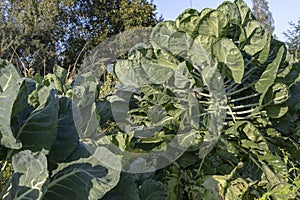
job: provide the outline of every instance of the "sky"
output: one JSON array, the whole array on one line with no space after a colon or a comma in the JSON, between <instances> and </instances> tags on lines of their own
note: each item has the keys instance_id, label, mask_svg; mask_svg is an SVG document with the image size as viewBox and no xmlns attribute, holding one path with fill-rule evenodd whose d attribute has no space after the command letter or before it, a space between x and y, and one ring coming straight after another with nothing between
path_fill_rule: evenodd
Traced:
<instances>
[{"instance_id":1,"label":"sky","mask_svg":"<svg viewBox=\"0 0 300 200\"><path fill-rule=\"evenodd\" d=\"M275 22L275 34L280 40L285 41L286 39L282 33L290 28L289 21L297 22L300 18L300 0L269 0L269 9L271 12ZM217 8L217 6L221 4L224 0L154 0L153 2L157 7L158 16L162 15L165 20L175 20L178 15L184 10L191 7L190 1L192 2L192 7L200 11L204 8L208 7L211 8ZM252 0L245 0L249 7L252 8Z\"/></svg>"}]
</instances>

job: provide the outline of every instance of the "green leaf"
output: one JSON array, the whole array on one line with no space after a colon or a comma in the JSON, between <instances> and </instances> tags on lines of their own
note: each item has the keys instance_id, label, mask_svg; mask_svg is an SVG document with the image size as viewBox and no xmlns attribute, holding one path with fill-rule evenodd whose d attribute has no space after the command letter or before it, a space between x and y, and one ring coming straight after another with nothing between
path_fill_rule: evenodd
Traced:
<instances>
[{"instance_id":1,"label":"green leaf","mask_svg":"<svg viewBox=\"0 0 300 200\"><path fill-rule=\"evenodd\" d=\"M51 151L49 152L48 159L50 163L55 164L58 162L62 162L63 161L70 156L70 154L74 151L78 144L79 138L74 122L73 117L72 108L72 104L71 100L65 97L60 97L59 100L58 126L57 129L57 136L55 141L51 148Z\"/></svg>"},{"instance_id":2,"label":"green leaf","mask_svg":"<svg viewBox=\"0 0 300 200\"><path fill-rule=\"evenodd\" d=\"M231 23L238 24L242 23L241 22L241 17L237 5L229 1L226 1L217 7L217 11L218 10L225 14Z\"/></svg>"},{"instance_id":3,"label":"green leaf","mask_svg":"<svg viewBox=\"0 0 300 200\"><path fill-rule=\"evenodd\" d=\"M99 120L97 115L96 104L95 100L98 98L97 81L96 77L92 73L88 72L89 73L82 74L76 77L75 81L75 85L73 89L72 101L73 117L75 125L78 134L81 139L97 140L100 135L98 133L99 124Z\"/></svg>"},{"instance_id":4,"label":"green leaf","mask_svg":"<svg viewBox=\"0 0 300 200\"><path fill-rule=\"evenodd\" d=\"M199 14L198 14L200 19L202 19L208 14L214 10L215 9L209 8L205 8L201 10Z\"/></svg>"},{"instance_id":5,"label":"green leaf","mask_svg":"<svg viewBox=\"0 0 300 200\"><path fill-rule=\"evenodd\" d=\"M10 63L7 62L7 61L0 59L0 92L2 92L6 90L11 84L15 84L20 78L20 76L18 72L15 67Z\"/></svg>"},{"instance_id":6,"label":"green leaf","mask_svg":"<svg viewBox=\"0 0 300 200\"><path fill-rule=\"evenodd\" d=\"M281 47L276 57L273 61L273 62L269 64L263 73L260 77L258 81L255 84L255 90L261 93L265 93L268 89L274 82L275 81L277 72L280 65L282 61L285 50L283 45Z\"/></svg>"},{"instance_id":7,"label":"green leaf","mask_svg":"<svg viewBox=\"0 0 300 200\"><path fill-rule=\"evenodd\" d=\"M173 55L182 57L183 58L187 59L189 54L190 44L192 43L193 39L187 33L181 32L174 32L168 39L168 49Z\"/></svg>"},{"instance_id":8,"label":"green leaf","mask_svg":"<svg viewBox=\"0 0 300 200\"><path fill-rule=\"evenodd\" d=\"M104 125L106 122L113 119L112 110L110 102L107 100L98 100L100 101L96 101L96 107L97 113L100 117L100 126Z\"/></svg>"},{"instance_id":9,"label":"green leaf","mask_svg":"<svg viewBox=\"0 0 300 200\"><path fill-rule=\"evenodd\" d=\"M265 106L272 105L276 105L281 104L287 101L289 97L289 88L286 84L280 83L274 83L271 87L270 86L265 94L264 93L263 100L263 105Z\"/></svg>"},{"instance_id":10,"label":"green leaf","mask_svg":"<svg viewBox=\"0 0 300 200\"><path fill-rule=\"evenodd\" d=\"M58 100L56 92L51 85L50 87L45 87L41 89L38 93L40 104L29 116L18 132L16 138L20 139L23 145L22 149L28 149L34 152L36 151L40 151L43 149L49 151L55 140L57 135L58 112L59 108L58 104Z\"/></svg>"},{"instance_id":11,"label":"green leaf","mask_svg":"<svg viewBox=\"0 0 300 200\"><path fill-rule=\"evenodd\" d=\"M267 42L268 37L266 32L258 21L254 20L248 20L250 21L246 21L244 26L243 27L244 31L244 35L243 32L240 36L240 43L243 44L243 50L248 54L252 56L261 51L265 46Z\"/></svg>"},{"instance_id":12,"label":"green leaf","mask_svg":"<svg viewBox=\"0 0 300 200\"><path fill-rule=\"evenodd\" d=\"M175 87L179 88L180 89L188 89L192 88L195 83L195 81L192 76L188 69L187 62L181 62L177 67L177 68L174 73L174 83Z\"/></svg>"},{"instance_id":13,"label":"green leaf","mask_svg":"<svg viewBox=\"0 0 300 200\"><path fill-rule=\"evenodd\" d=\"M267 112L268 117L272 118L274 119L283 117L288 111L289 109L289 107L284 105L280 106L282 105L269 105L271 106L267 106L264 108Z\"/></svg>"},{"instance_id":14,"label":"green leaf","mask_svg":"<svg viewBox=\"0 0 300 200\"><path fill-rule=\"evenodd\" d=\"M21 148L22 144L15 138L11 128L11 119L14 111L13 110L14 104L18 99L18 95L22 86L24 80L19 81L20 77L16 70L14 66L10 64L6 64L6 62L0 59L0 117L0 141L2 145L8 148L19 149Z\"/></svg>"},{"instance_id":15,"label":"green leaf","mask_svg":"<svg viewBox=\"0 0 300 200\"><path fill-rule=\"evenodd\" d=\"M249 140L242 140L242 146L244 146L248 148L257 149L263 151L268 151L269 149L265 138L264 137L256 127L250 122L246 122L246 123L242 130L244 135L245 133Z\"/></svg>"},{"instance_id":16,"label":"green leaf","mask_svg":"<svg viewBox=\"0 0 300 200\"><path fill-rule=\"evenodd\" d=\"M84 154L80 150L77 155L70 155L76 160L66 163L60 163L57 169L53 171L47 189L44 199L46 200L59 199L63 197L66 199L82 200L83 199L101 199L105 194L107 192L116 186L119 180L121 167L121 163L119 158L104 147L98 147L90 153L86 149ZM81 158L81 157L85 154L89 155Z\"/></svg>"},{"instance_id":17,"label":"green leaf","mask_svg":"<svg viewBox=\"0 0 300 200\"><path fill-rule=\"evenodd\" d=\"M286 103L290 97L289 90L288 86L282 83L274 83L268 90L263 96L262 94L260 101L261 101L263 102L259 104L267 111L267 115L271 118L278 118L282 117L288 112L289 108L286 104Z\"/></svg>"},{"instance_id":18,"label":"green leaf","mask_svg":"<svg viewBox=\"0 0 300 200\"><path fill-rule=\"evenodd\" d=\"M217 38L211 36L203 35L198 35L195 39L194 37L194 42L198 45L204 48L207 52L207 54L211 54L211 50L213 45L217 40Z\"/></svg>"},{"instance_id":19,"label":"green leaf","mask_svg":"<svg viewBox=\"0 0 300 200\"><path fill-rule=\"evenodd\" d=\"M259 155L259 159L264 162L266 162L267 165L271 167L271 168L276 174L276 176L280 176L283 180L283 178L287 178L289 175L288 169L287 166L279 155L275 155L270 152L267 152L263 155Z\"/></svg>"},{"instance_id":20,"label":"green leaf","mask_svg":"<svg viewBox=\"0 0 300 200\"><path fill-rule=\"evenodd\" d=\"M19 82L20 83L22 82L17 99L14 103L12 117L17 117L17 119L19 115L26 110L29 110L28 99L30 95L36 88L36 83L31 79L26 78L22 78Z\"/></svg>"},{"instance_id":21,"label":"green leaf","mask_svg":"<svg viewBox=\"0 0 300 200\"><path fill-rule=\"evenodd\" d=\"M254 18L252 13L250 9L244 1L245 0L235 0L235 2L234 2L237 6L238 7L241 18L241 24L244 24L246 20L252 19Z\"/></svg>"},{"instance_id":22,"label":"green leaf","mask_svg":"<svg viewBox=\"0 0 300 200\"><path fill-rule=\"evenodd\" d=\"M223 36L226 29L227 23L228 25L228 20L227 16L220 11L216 10L210 12L203 17L199 23L198 28L198 34L203 35L211 36L213 37L220 38Z\"/></svg>"},{"instance_id":23,"label":"green leaf","mask_svg":"<svg viewBox=\"0 0 300 200\"><path fill-rule=\"evenodd\" d=\"M141 66L142 66L144 72L140 71L139 72L137 75L138 77L143 78L145 79L144 75L145 75L149 76L146 78L147 82L155 84L161 84L168 81L174 73L172 69L167 66L165 66L160 63L155 62L155 60L151 61L147 60L142 60Z\"/></svg>"},{"instance_id":24,"label":"green leaf","mask_svg":"<svg viewBox=\"0 0 300 200\"><path fill-rule=\"evenodd\" d=\"M63 88L63 85L59 78L54 74L50 74L50 73L46 75L43 80L43 84L46 86L49 86L52 82L54 85L55 89L59 91L61 93L65 92L64 91Z\"/></svg>"},{"instance_id":25,"label":"green leaf","mask_svg":"<svg viewBox=\"0 0 300 200\"><path fill-rule=\"evenodd\" d=\"M262 161L263 175L262 177L264 181L264 178L268 183L268 189L270 189L282 183L283 181L283 179L275 173L274 172L268 165L263 162Z\"/></svg>"},{"instance_id":26,"label":"green leaf","mask_svg":"<svg viewBox=\"0 0 300 200\"><path fill-rule=\"evenodd\" d=\"M264 64L268 59L268 58L270 51L271 43L273 36L270 34L269 33L268 39L263 49L262 50L259 54L258 61L261 63L259 64Z\"/></svg>"},{"instance_id":27,"label":"green leaf","mask_svg":"<svg viewBox=\"0 0 300 200\"><path fill-rule=\"evenodd\" d=\"M241 53L237 47L231 40L226 38L223 38L219 40L213 45L213 54L219 62L225 64L228 69L231 76L233 78L236 83L240 83L243 77L244 73L244 62L243 57Z\"/></svg>"},{"instance_id":28,"label":"green leaf","mask_svg":"<svg viewBox=\"0 0 300 200\"><path fill-rule=\"evenodd\" d=\"M195 9L187 9L181 13L177 18L175 22L176 24L177 29L181 31L186 32L192 36L192 37L197 35L197 26L200 20L198 11Z\"/></svg>"},{"instance_id":29,"label":"green leaf","mask_svg":"<svg viewBox=\"0 0 300 200\"><path fill-rule=\"evenodd\" d=\"M66 84L67 74L68 73L67 70L57 65L55 65L53 69L53 71L56 76L60 81L62 85Z\"/></svg>"},{"instance_id":30,"label":"green leaf","mask_svg":"<svg viewBox=\"0 0 300 200\"><path fill-rule=\"evenodd\" d=\"M12 163L14 170L12 177L11 184L12 184L7 194L4 199L7 200L12 199L16 200L31 199L41 199L43 192L43 188L48 178L47 163L46 156L39 152L37 153L32 153L28 150L26 150L14 155L12 159Z\"/></svg>"},{"instance_id":31,"label":"green leaf","mask_svg":"<svg viewBox=\"0 0 300 200\"><path fill-rule=\"evenodd\" d=\"M207 176L205 177L204 177L202 182L201 187L203 187L203 194L202 198L205 199L210 199L219 200L223 199L220 193L222 192L218 190L221 188L220 187L218 183L219 183L218 181L213 178L213 176Z\"/></svg>"},{"instance_id":32,"label":"green leaf","mask_svg":"<svg viewBox=\"0 0 300 200\"><path fill-rule=\"evenodd\" d=\"M197 132L193 131L195 132L188 133L178 134L176 136L177 141L180 146L181 147L185 149L186 149L196 144L194 143L197 142L197 138L199 137L197 133Z\"/></svg>"},{"instance_id":33,"label":"green leaf","mask_svg":"<svg viewBox=\"0 0 300 200\"><path fill-rule=\"evenodd\" d=\"M216 41L214 37L206 36L200 36L200 35L191 41L189 41L188 40L190 40L188 37L188 39L187 42L189 42L189 46L188 57L185 57L189 59L188 61L191 61L194 66L195 64L198 68L209 67L212 65L211 50L211 46L209 47L206 45L213 45L211 44ZM205 39L207 40L202 41L200 40ZM205 43L205 42L209 42L206 44Z\"/></svg>"},{"instance_id":34,"label":"green leaf","mask_svg":"<svg viewBox=\"0 0 300 200\"><path fill-rule=\"evenodd\" d=\"M115 67L114 69L119 82L125 85L130 86L137 88L138 88L139 79L137 78L142 78L136 76L135 68L139 68L139 64L135 64L131 61L127 60L118 60L115 65Z\"/></svg>"},{"instance_id":35,"label":"green leaf","mask_svg":"<svg viewBox=\"0 0 300 200\"><path fill-rule=\"evenodd\" d=\"M174 56L179 56L197 66L198 67L202 67L202 65L207 65L211 64L210 49L210 47L206 46L209 44L205 44L206 40L205 41L201 41L202 38L206 38L209 41L213 42L213 38L209 36L198 37L194 40L192 37L185 33L181 32L174 32L169 39L169 47L170 53L171 51Z\"/></svg>"},{"instance_id":36,"label":"green leaf","mask_svg":"<svg viewBox=\"0 0 300 200\"><path fill-rule=\"evenodd\" d=\"M237 179L232 180L228 183L226 192L225 197L226 200L241 199L243 199L244 194L247 192L249 186L246 180L245 180L241 178L237 178Z\"/></svg>"},{"instance_id":37,"label":"green leaf","mask_svg":"<svg viewBox=\"0 0 300 200\"><path fill-rule=\"evenodd\" d=\"M163 183L156 181L150 179L143 182L139 189L139 195L141 200L166 200L168 195L165 185Z\"/></svg>"},{"instance_id":38,"label":"green leaf","mask_svg":"<svg viewBox=\"0 0 300 200\"><path fill-rule=\"evenodd\" d=\"M0 127L1 141L1 145L2 145L8 148L17 149L21 149L22 145L14 135L11 128L12 124L11 125L11 120L13 112L13 108L14 104L17 100L18 94L22 86L22 82L17 83L17 81L15 84L11 84L7 87L5 89L1 94L0 92Z\"/></svg>"},{"instance_id":39,"label":"green leaf","mask_svg":"<svg viewBox=\"0 0 300 200\"><path fill-rule=\"evenodd\" d=\"M107 193L106 194L103 198L102 200L128 200L140 200L138 190L138 188L135 177L131 174L126 174L122 173L120 180L117 186Z\"/></svg>"},{"instance_id":40,"label":"green leaf","mask_svg":"<svg viewBox=\"0 0 300 200\"><path fill-rule=\"evenodd\" d=\"M150 39L151 44L155 47L158 47L162 49L167 51L169 50L168 48L169 44L168 41L171 35L179 30L176 29L175 22L173 21L164 21L166 22L161 22L154 27L151 34Z\"/></svg>"}]
</instances>

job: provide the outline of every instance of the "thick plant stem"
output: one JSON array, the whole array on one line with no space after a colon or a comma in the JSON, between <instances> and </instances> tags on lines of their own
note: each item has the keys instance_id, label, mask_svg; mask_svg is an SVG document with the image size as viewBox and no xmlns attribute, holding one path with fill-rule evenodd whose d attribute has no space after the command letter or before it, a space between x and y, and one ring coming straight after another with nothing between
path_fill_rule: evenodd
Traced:
<instances>
[{"instance_id":1,"label":"thick plant stem","mask_svg":"<svg viewBox=\"0 0 300 200\"><path fill-rule=\"evenodd\" d=\"M226 95L229 96L231 96L235 94L239 93L248 89L254 85L256 83L254 83L247 85L247 86L235 91L228 91Z\"/></svg>"},{"instance_id":2,"label":"thick plant stem","mask_svg":"<svg viewBox=\"0 0 300 200\"><path fill-rule=\"evenodd\" d=\"M242 105L230 107L234 110L236 110L244 108L254 107L260 105L258 103L253 103L255 104Z\"/></svg>"},{"instance_id":3,"label":"thick plant stem","mask_svg":"<svg viewBox=\"0 0 300 200\"><path fill-rule=\"evenodd\" d=\"M259 96L261 93L257 93L243 97L235 99L229 99L229 102L233 103L236 102L240 101L245 100Z\"/></svg>"}]
</instances>

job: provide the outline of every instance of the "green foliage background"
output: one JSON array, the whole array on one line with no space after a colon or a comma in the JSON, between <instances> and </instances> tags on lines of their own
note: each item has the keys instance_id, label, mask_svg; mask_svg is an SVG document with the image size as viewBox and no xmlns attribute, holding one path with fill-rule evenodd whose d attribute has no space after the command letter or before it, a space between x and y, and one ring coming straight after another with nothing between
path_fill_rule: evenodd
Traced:
<instances>
[{"instance_id":1,"label":"green foliage background","mask_svg":"<svg viewBox=\"0 0 300 200\"><path fill-rule=\"evenodd\" d=\"M89 54L90 51L108 37L133 28L154 26L159 21L156 16L156 6L151 2L144 0L111 0L99 1L91 0L87 1L77 0L65 0L61 1L53 0L34 0L22 1L7 0L0 3L0 20L1 24L0 29L1 36L0 57L8 60L13 63L27 74L30 67L42 74L50 72L55 64L58 64L66 69L71 69L80 64L84 56Z\"/></svg>"}]
</instances>

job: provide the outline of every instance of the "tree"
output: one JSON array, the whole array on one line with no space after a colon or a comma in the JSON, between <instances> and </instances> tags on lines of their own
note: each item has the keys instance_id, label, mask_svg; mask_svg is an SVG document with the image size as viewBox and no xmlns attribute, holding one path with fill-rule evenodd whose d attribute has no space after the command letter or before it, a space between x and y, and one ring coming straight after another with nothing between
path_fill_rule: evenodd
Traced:
<instances>
[{"instance_id":1,"label":"tree","mask_svg":"<svg viewBox=\"0 0 300 200\"><path fill-rule=\"evenodd\" d=\"M80 65L82 57L106 38L134 27L145 26L153 26L158 22L155 11L156 7L153 3L145 0L66 0L59 1L55 0L29 0L25 1L19 0L4 0L0 6L1 13L0 14L0 57L7 59L11 61L25 72L29 68L33 68L43 74L52 69L53 65L57 63L61 65L65 68L70 68L74 67L76 63ZM85 53L81 53L83 49Z\"/></svg>"},{"instance_id":2,"label":"tree","mask_svg":"<svg viewBox=\"0 0 300 200\"><path fill-rule=\"evenodd\" d=\"M272 14L269 9L268 2L269 1L263 0L252 0L253 4L253 8L252 9L253 13L256 18L262 25L268 33L271 32L273 32L275 28L274 25L274 20L272 16Z\"/></svg>"},{"instance_id":3,"label":"tree","mask_svg":"<svg viewBox=\"0 0 300 200\"><path fill-rule=\"evenodd\" d=\"M60 13L60 9L61 5L68 6L72 3L68 0L64 0L59 3L55 0L29 0L25 1L19 0L8 0L3 2L1 9L1 23L2 25L0 29L2 46L1 51L1 57L7 59L20 68L22 68L23 73L26 75L28 69L33 68L44 73L52 67L56 61L57 55L57 40L64 35L64 31L57 22L57 18Z\"/></svg>"},{"instance_id":4,"label":"tree","mask_svg":"<svg viewBox=\"0 0 300 200\"><path fill-rule=\"evenodd\" d=\"M297 24L293 22L289 22L290 26L291 26L290 30L287 30L287 31L283 33L287 39L286 38L286 43L289 49L292 53L294 55L294 59L298 59L298 52L300 49L300 18L297 22Z\"/></svg>"},{"instance_id":5,"label":"tree","mask_svg":"<svg viewBox=\"0 0 300 200\"><path fill-rule=\"evenodd\" d=\"M87 53L107 38L127 30L138 27L143 27L154 26L160 20L156 18L156 12L155 14L156 7L153 3L146 0L106 0L98 1L92 0L88 1L82 0L77 0L73 6L61 15L65 19L61 20L62 24L61 24L67 32L66 37L62 38L63 49L61 53L63 59L62 60L64 66L70 66L76 64L75 61L84 47L86 53ZM79 59L79 64L84 56L83 55Z\"/></svg>"}]
</instances>

